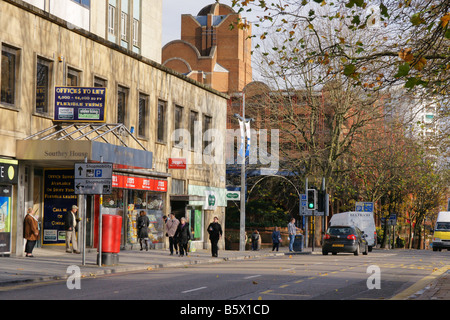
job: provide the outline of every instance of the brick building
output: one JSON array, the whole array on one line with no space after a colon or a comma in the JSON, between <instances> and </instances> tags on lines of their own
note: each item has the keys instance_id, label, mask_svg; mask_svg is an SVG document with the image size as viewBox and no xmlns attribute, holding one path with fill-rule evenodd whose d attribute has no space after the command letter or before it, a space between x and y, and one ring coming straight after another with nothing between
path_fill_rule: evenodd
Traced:
<instances>
[{"instance_id":1,"label":"brick building","mask_svg":"<svg viewBox=\"0 0 450 320\"><path fill-rule=\"evenodd\" d=\"M211 87L221 92L228 93L242 92L245 86L252 81L251 46L251 27L243 29L235 27L230 31L230 25L238 23L246 23L245 19L228 6L217 2L202 8L196 16L188 14L182 15L181 32L181 39L172 41L163 47L162 54L162 61L163 65Z\"/></svg>"}]
</instances>

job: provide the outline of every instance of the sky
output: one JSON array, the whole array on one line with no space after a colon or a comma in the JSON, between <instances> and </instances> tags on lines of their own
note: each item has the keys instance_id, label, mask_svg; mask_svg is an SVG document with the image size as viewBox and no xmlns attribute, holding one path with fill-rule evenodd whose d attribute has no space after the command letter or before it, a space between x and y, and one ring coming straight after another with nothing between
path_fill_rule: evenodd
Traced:
<instances>
[{"instance_id":1,"label":"sky","mask_svg":"<svg viewBox=\"0 0 450 320\"><path fill-rule=\"evenodd\" d=\"M169 42L173 40L177 40L181 38L181 14L190 14L194 16L198 14L198 12L206 6L215 3L215 0L163 0L163 35L162 44L163 46ZM221 3L231 6L231 0L220 0L220 4Z\"/></svg>"}]
</instances>

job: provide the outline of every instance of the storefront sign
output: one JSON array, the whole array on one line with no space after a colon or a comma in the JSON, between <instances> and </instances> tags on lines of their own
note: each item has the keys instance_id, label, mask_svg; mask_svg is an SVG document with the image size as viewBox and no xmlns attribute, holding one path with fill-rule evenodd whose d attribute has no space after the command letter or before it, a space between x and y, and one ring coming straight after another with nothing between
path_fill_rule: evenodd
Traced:
<instances>
[{"instance_id":1,"label":"storefront sign","mask_svg":"<svg viewBox=\"0 0 450 320\"><path fill-rule=\"evenodd\" d=\"M12 190L11 186L0 186L0 253L4 254L11 252L11 200Z\"/></svg>"},{"instance_id":2,"label":"storefront sign","mask_svg":"<svg viewBox=\"0 0 450 320\"><path fill-rule=\"evenodd\" d=\"M77 204L77 196L74 192L74 170L58 169L49 169L44 171L44 205L43 228L43 245L56 244L65 244L65 231L64 227L65 223L65 216L70 210L72 206Z\"/></svg>"},{"instance_id":3,"label":"storefront sign","mask_svg":"<svg viewBox=\"0 0 450 320\"><path fill-rule=\"evenodd\" d=\"M88 87L55 87L55 117L54 121L69 122L105 122L106 94L106 88Z\"/></svg>"},{"instance_id":4,"label":"storefront sign","mask_svg":"<svg viewBox=\"0 0 450 320\"><path fill-rule=\"evenodd\" d=\"M217 196L215 192L213 191L205 191L205 194L206 198L204 206L204 210L215 210L217 207Z\"/></svg>"},{"instance_id":5,"label":"storefront sign","mask_svg":"<svg viewBox=\"0 0 450 320\"><path fill-rule=\"evenodd\" d=\"M172 169L185 170L187 169L187 161L186 159L176 158L169 158L168 163L168 169Z\"/></svg>"},{"instance_id":6,"label":"storefront sign","mask_svg":"<svg viewBox=\"0 0 450 320\"><path fill-rule=\"evenodd\" d=\"M0 183L5 184L17 184L18 182L18 161L14 160L12 160L0 159Z\"/></svg>"},{"instance_id":7,"label":"storefront sign","mask_svg":"<svg viewBox=\"0 0 450 320\"><path fill-rule=\"evenodd\" d=\"M166 180L160 180L131 176L113 175L112 184L113 188L119 188L141 190L150 191L167 192L167 187L168 185Z\"/></svg>"}]
</instances>

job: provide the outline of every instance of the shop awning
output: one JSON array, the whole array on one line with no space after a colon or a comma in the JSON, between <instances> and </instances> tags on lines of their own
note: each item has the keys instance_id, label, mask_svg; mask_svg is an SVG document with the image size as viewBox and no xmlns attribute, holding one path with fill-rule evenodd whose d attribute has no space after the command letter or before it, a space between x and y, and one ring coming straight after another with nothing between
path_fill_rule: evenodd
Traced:
<instances>
[{"instance_id":1,"label":"shop awning","mask_svg":"<svg viewBox=\"0 0 450 320\"><path fill-rule=\"evenodd\" d=\"M16 159L24 161L32 161L36 164L45 167L59 165L66 166L78 162L84 162L86 158L88 162L108 162L119 166L124 169L128 168L153 169L153 153L148 151L130 131L122 124L73 124L65 126L61 125L56 125L41 131L23 140L16 141Z\"/></svg>"}]
</instances>

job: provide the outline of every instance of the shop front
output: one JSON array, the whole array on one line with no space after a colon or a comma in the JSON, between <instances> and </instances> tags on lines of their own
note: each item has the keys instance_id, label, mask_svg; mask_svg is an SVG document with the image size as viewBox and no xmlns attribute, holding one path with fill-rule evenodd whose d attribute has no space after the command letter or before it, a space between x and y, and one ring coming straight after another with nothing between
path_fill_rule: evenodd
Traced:
<instances>
[{"instance_id":1,"label":"shop front","mask_svg":"<svg viewBox=\"0 0 450 320\"><path fill-rule=\"evenodd\" d=\"M0 159L0 256L10 254L12 250L12 211L14 186L17 185L18 179L18 163L16 160Z\"/></svg>"},{"instance_id":2,"label":"shop front","mask_svg":"<svg viewBox=\"0 0 450 320\"><path fill-rule=\"evenodd\" d=\"M96 248L98 241L98 218L101 210L102 215L109 214L121 216L123 222L121 240L122 238L121 249L131 249L136 248L140 245L137 236L137 227L136 223L139 216L142 213L148 216L150 223L148 230L150 247L156 249L162 249L164 246L164 221L163 219L168 183L165 179L113 173L113 191L111 195L103 196L103 202L100 207L100 196L96 196L95 205L95 209L94 242Z\"/></svg>"},{"instance_id":3,"label":"shop front","mask_svg":"<svg viewBox=\"0 0 450 320\"><path fill-rule=\"evenodd\" d=\"M63 246L65 242L65 233L64 226L65 216L73 205L77 205L79 217L87 225L78 230L79 239L86 239L86 247L96 247L98 242L99 214L117 214L123 216L122 238L122 248L133 247L137 243L135 226L136 216L143 210L151 220L150 233L153 247L160 246L163 230L162 218L167 190L167 174L154 172L153 167L153 153L145 150L134 149L129 147L94 141L19 140L16 145L19 168L23 168L23 172L29 172L25 179L19 179L18 188L24 190L24 202L38 210L42 226L40 239L43 246ZM113 164L113 191L111 195L104 195L102 204L100 195L87 195L77 196L75 192L74 169L76 163L86 162L93 163L105 162ZM21 233L20 222L16 227L16 234ZM17 241L18 248L24 244ZM4 231L8 230L5 223ZM6 200L5 208L9 205ZM18 220L23 219L19 214ZM0 201L4 198L0 195Z\"/></svg>"},{"instance_id":4,"label":"shop front","mask_svg":"<svg viewBox=\"0 0 450 320\"><path fill-rule=\"evenodd\" d=\"M213 220L214 217L218 217L224 232L225 230L225 208L227 204L226 195L226 189L206 186L202 186L190 184L188 187L189 200L186 207L186 216L190 224L194 238L193 245L198 249L210 249L209 235L206 229ZM219 243L219 248L224 248L224 235Z\"/></svg>"}]
</instances>

